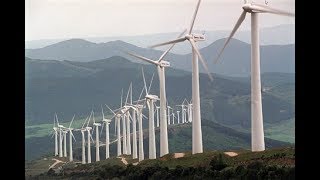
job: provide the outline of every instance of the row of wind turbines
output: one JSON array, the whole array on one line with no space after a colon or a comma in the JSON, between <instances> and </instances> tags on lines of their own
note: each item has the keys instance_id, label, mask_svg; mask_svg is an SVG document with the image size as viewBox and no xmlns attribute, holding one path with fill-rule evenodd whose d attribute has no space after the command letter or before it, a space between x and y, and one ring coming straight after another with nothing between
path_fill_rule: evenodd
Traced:
<instances>
[{"instance_id":1,"label":"row of wind turbines","mask_svg":"<svg viewBox=\"0 0 320 180\"><path fill-rule=\"evenodd\" d=\"M168 142L168 136L167 127L170 122L170 118L167 114L171 110L167 106L165 80L165 68L171 66L169 62L164 60L164 58L174 46L177 43L183 42L187 40L190 44L192 49L192 105L188 108L189 121L191 117L192 127L192 154L203 153L200 104L199 81L199 72L198 61L200 61L208 75L210 80L213 81L212 75L210 73L207 65L196 44L199 41L205 41L205 34L197 34L193 32L193 28L200 4L202 0L198 0L197 5L192 18L190 27L182 32L176 39L149 47L153 48L166 45L172 45L156 60L147 58L132 52L125 52L134 57L156 66L159 78L160 88L160 98L156 95L149 94L150 86L148 91L143 72L145 98L140 101L141 93L138 101L127 103L123 105L121 100L121 107L115 110L111 109L107 106L114 115L111 119L103 119L103 123L106 124L106 133L112 118L114 118L117 130L117 155L126 154L131 154L131 148L126 148L131 146L130 133L130 117L132 122L133 132L133 158L137 158L136 143L136 121L138 122L139 146L139 161L144 160L143 149L142 119L145 116L141 113L146 103L149 111L149 159L156 159L154 116L154 103L159 100L161 106L156 107L156 111L160 110L159 119L156 124L160 126L160 157L169 153ZM251 125L251 140L252 144L251 151L265 151L262 105L261 94L260 62L259 25L259 15L265 13L287 16L294 16L294 14L265 5L245 0L242 7L243 11L226 41L214 62L217 63L227 45L242 23L245 19L247 13L251 13ZM85 128L81 127L83 148L84 150L84 132L88 131L88 155L90 151L90 139L92 139L90 132L91 128L87 126L89 125L90 117ZM123 144L123 148L121 153L121 145L120 122L122 118L123 131L122 140ZM182 108L182 122L186 115ZM102 125L96 122L96 132L98 132L98 127ZM61 138L61 132L65 137L67 132L63 131L59 131ZM110 136L106 134L106 146ZM59 157L60 153L62 143L60 142ZM70 132L70 139L74 136ZM99 141L95 144L99 148ZM69 127L69 131L72 132L71 128ZM85 155L83 150L83 158Z\"/></svg>"},{"instance_id":2,"label":"row of wind turbines","mask_svg":"<svg viewBox=\"0 0 320 180\"><path fill-rule=\"evenodd\" d=\"M129 87L125 104L122 106L122 98L123 90L121 93L121 104L119 109L113 110L107 105L104 105L113 113L113 117L109 119L105 118L104 111L102 107L102 120L100 123L95 121L94 112L91 111L90 115L86 118L81 128L77 129L71 128L72 123L74 120L74 115L71 121L68 128L60 124L59 123L57 115L54 116L53 136L55 136L55 156L64 157L68 157L69 153L69 162L73 161L73 140L76 141L72 131L81 131L82 137L82 164L91 163L91 143L96 145L96 161L100 161L100 147L105 145L105 156L107 160L110 156L110 144L117 141L117 157L123 154L132 155L133 160L138 157L137 144L137 138L139 141L139 161L144 160L143 143L143 123L142 118L149 119L149 159L156 159L155 136L154 116L156 111L157 127L159 127L159 113L160 106L156 106L156 101L151 105L149 92L153 78L152 76L149 89L146 93L145 99L140 100L142 93L141 93L138 101L132 102L132 82ZM173 108L167 105L168 117L168 124L171 124L192 123L192 104L186 99L184 99L181 105L176 105L178 110L181 106L182 118L180 123L180 111L172 112ZM115 129L116 139L110 143L109 126L113 118L115 121ZM99 139L103 131L103 127L105 127L105 144L101 143ZM142 114L143 108L145 108L147 103L149 111L149 118ZM69 152L67 155L67 142L66 135L69 131L70 136L69 141ZM138 138L137 135L136 126L137 122L139 127ZM127 103L129 92L130 94L130 103ZM92 137L95 130L95 142ZM87 141L86 143L85 133L87 133ZM93 127L89 126L92 119L92 123ZM156 110L152 109L152 106L156 107ZM177 113L177 123L175 121L176 115ZM100 133L99 132L99 127L102 126ZM143 79L144 77L143 68L142 70ZM122 136L121 133L121 123L122 125ZM132 145L131 147L131 135L132 137ZM87 157L86 154L86 145L87 147ZM138 116L138 121L136 120L136 116ZM131 127L132 129L132 133L130 133ZM147 85L142 89L144 90Z\"/></svg>"}]
</instances>

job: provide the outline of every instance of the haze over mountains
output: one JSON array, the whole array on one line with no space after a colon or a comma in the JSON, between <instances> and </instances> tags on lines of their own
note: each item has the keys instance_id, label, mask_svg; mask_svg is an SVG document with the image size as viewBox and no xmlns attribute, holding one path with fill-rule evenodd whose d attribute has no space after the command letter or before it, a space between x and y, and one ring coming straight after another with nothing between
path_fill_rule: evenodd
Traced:
<instances>
[{"instance_id":1,"label":"haze over mountains","mask_svg":"<svg viewBox=\"0 0 320 180\"><path fill-rule=\"evenodd\" d=\"M140 61L124 53L124 51L130 51L145 56L149 58L158 59L162 53L162 51L148 48L143 48L118 40L105 43L94 43L80 39L70 39L38 49L26 49L25 56L33 59L54 60L65 60L85 62L102 59L109 58L113 56L121 56L132 61L132 62L143 63ZM212 63L216 57L218 52L226 39L220 39L205 47L200 50L203 56L207 62L210 70L212 72L229 76L249 76L250 72L250 44L240 41L236 39L232 39L221 58L221 62L217 64ZM294 73L295 67L295 61L294 44L289 45L273 45L261 46L261 72L273 72ZM187 71L191 71L191 62L192 54L181 55L170 53L165 57L171 64L173 68ZM202 67L200 64L200 72L204 72Z\"/></svg>"},{"instance_id":2,"label":"haze over mountains","mask_svg":"<svg viewBox=\"0 0 320 180\"><path fill-rule=\"evenodd\" d=\"M96 43L103 43L111 41L119 40L124 41L137 46L145 48L155 43L166 41L175 38L181 32L174 32L170 33L148 34L136 36L127 36L105 37L96 37L80 38ZM284 24L277 26L271 27L261 28L260 35L261 33L260 41L262 45L276 45L295 44L295 24ZM228 36L231 30L217 30L215 31L205 31L206 39L204 42L199 44L200 49L207 46L217 40ZM26 49L35 49L40 48L63 41L68 39L46 39L42 40L34 40L25 42ZM247 43L250 43L250 31L246 30L243 30L236 33L234 37L235 38ZM180 54L186 54L190 52L188 44L178 44L172 51L173 53ZM199 31L199 33L203 33L203 31Z\"/></svg>"}]
</instances>

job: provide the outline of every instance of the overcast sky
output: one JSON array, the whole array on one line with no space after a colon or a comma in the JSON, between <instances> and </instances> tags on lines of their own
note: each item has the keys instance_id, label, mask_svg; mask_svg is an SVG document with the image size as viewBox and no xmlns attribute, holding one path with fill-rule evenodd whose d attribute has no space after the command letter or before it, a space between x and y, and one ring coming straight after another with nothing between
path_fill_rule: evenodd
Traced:
<instances>
[{"instance_id":1,"label":"overcast sky","mask_svg":"<svg viewBox=\"0 0 320 180\"><path fill-rule=\"evenodd\" d=\"M98 37L107 36L120 36L139 35L156 33L173 32L181 31L189 26L197 1L198 0L25 0L26 5L25 22L26 20L25 30L26 40L31 40L61 38ZM208 31L213 30L231 30L240 15L242 10L243 0L202 0L195 24L195 29ZM267 14L260 14L260 27L268 27L283 24L294 24L294 18ZM268 0L268 5L274 7L293 12L295 11L295 4L294 0ZM249 29L250 25L250 19L248 15L247 18L240 29ZM253 2L264 3L264 0L256 0Z\"/></svg>"}]
</instances>

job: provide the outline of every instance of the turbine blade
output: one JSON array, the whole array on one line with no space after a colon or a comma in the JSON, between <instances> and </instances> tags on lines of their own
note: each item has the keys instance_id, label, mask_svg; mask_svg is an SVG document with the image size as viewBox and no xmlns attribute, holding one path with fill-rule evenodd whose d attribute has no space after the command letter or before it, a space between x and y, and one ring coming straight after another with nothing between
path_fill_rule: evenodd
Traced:
<instances>
[{"instance_id":1,"label":"turbine blade","mask_svg":"<svg viewBox=\"0 0 320 180\"><path fill-rule=\"evenodd\" d=\"M142 73L144 84L146 95L148 95L146 83L144 73L143 66L142 68Z\"/></svg>"},{"instance_id":2,"label":"turbine blade","mask_svg":"<svg viewBox=\"0 0 320 180\"><path fill-rule=\"evenodd\" d=\"M139 96L139 98L137 102L137 104L138 104L141 98L144 88L143 87Z\"/></svg>"},{"instance_id":3,"label":"turbine blade","mask_svg":"<svg viewBox=\"0 0 320 180\"><path fill-rule=\"evenodd\" d=\"M104 126L105 122L103 122L101 126L102 126L100 132L99 137L100 137L103 131Z\"/></svg>"},{"instance_id":4,"label":"turbine blade","mask_svg":"<svg viewBox=\"0 0 320 180\"><path fill-rule=\"evenodd\" d=\"M76 143L76 140L71 130L70 133Z\"/></svg>"},{"instance_id":5,"label":"turbine blade","mask_svg":"<svg viewBox=\"0 0 320 180\"><path fill-rule=\"evenodd\" d=\"M146 119L148 119L143 113L142 116Z\"/></svg>"},{"instance_id":6,"label":"turbine blade","mask_svg":"<svg viewBox=\"0 0 320 180\"><path fill-rule=\"evenodd\" d=\"M158 60L158 62L161 62L163 59L174 46L176 43L173 44L169 47L171 48L169 48L162 54ZM186 34L184 33L188 30L186 29L180 34L179 35L177 38L179 38L184 34Z\"/></svg>"},{"instance_id":7,"label":"turbine blade","mask_svg":"<svg viewBox=\"0 0 320 180\"><path fill-rule=\"evenodd\" d=\"M54 117L54 123L53 128L56 127L55 124L55 115Z\"/></svg>"},{"instance_id":8,"label":"turbine blade","mask_svg":"<svg viewBox=\"0 0 320 180\"><path fill-rule=\"evenodd\" d=\"M55 112L56 120L59 127L59 123L58 118L56 113Z\"/></svg>"},{"instance_id":9,"label":"turbine blade","mask_svg":"<svg viewBox=\"0 0 320 180\"><path fill-rule=\"evenodd\" d=\"M233 36L237 30L240 26L241 24L244 20L246 15L246 11L243 11L238 20L232 31L227 39L224 44L223 48L220 50L218 55L214 62L215 63L217 63L222 53L229 42L230 40Z\"/></svg>"},{"instance_id":10,"label":"turbine blade","mask_svg":"<svg viewBox=\"0 0 320 180\"><path fill-rule=\"evenodd\" d=\"M107 107L115 116L116 114L109 106L105 104L106 108Z\"/></svg>"},{"instance_id":11,"label":"turbine blade","mask_svg":"<svg viewBox=\"0 0 320 180\"><path fill-rule=\"evenodd\" d=\"M128 104L127 103L127 101L129 97L130 89L130 85L129 85L127 93L126 100L124 105Z\"/></svg>"},{"instance_id":12,"label":"turbine blade","mask_svg":"<svg viewBox=\"0 0 320 180\"><path fill-rule=\"evenodd\" d=\"M189 40L193 48L200 60L204 68L208 75L210 80L213 81L213 79L208 68L206 61L205 61L200 53L200 52L197 48L195 43L193 39L191 39Z\"/></svg>"},{"instance_id":13,"label":"turbine blade","mask_svg":"<svg viewBox=\"0 0 320 180\"><path fill-rule=\"evenodd\" d=\"M193 16L189 30L189 32L187 33L191 34L194 24L198 10L201 2L201 0L198 0L198 2L195 10Z\"/></svg>"},{"instance_id":14,"label":"turbine blade","mask_svg":"<svg viewBox=\"0 0 320 180\"><path fill-rule=\"evenodd\" d=\"M129 52L126 52L126 54L130 55L137 58L150 63L153 64L157 65L159 64L155 61L145 57Z\"/></svg>"},{"instance_id":15,"label":"turbine blade","mask_svg":"<svg viewBox=\"0 0 320 180\"><path fill-rule=\"evenodd\" d=\"M87 117L84 122L81 129L83 128L88 118L89 117Z\"/></svg>"},{"instance_id":16,"label":"turbine blade","mask_svg":"<svg viewBox=\"0 0 320 180\"><path fill-rule=\"evenodd\" d=\"M293 13L282 10L273 8L272 7L260 4L254 4L251 6L253 10L255 10L259 12L260 11L268 13L280 15L293 17L296 15Z\"/></svg>"},{"instance_id":17,"label":"turbine blade","mask_svg":"<svg viewBox=\"0 0 320 180\"><path fill-rule=\"evenodd\" d=\"M151 88L154 76L154 72L153 74L149 85L148 92L149 93Z\"/></svg>"},{"instance_id":18,"label":"turbine blade","mask_svg":"<svg viewBox=\"0 0 320 180\"><path fill-rule=\"evenodd\" d=\"M75 115L74 113L74 115L71 122L70 123L69 128L70 128L74 119Z\"/></svg>"},{"instance_id":19,"label":"turbine blade","mask_svg":"<svg viewBox=\"0 0 320 180\"><path fill-rule=\"evenodd\" d=\"M92 112L91 111L89 118L88 119L87 126L86 126L87 128L89 124L91 119Z\"/></svg>"},{"instance_id":20,"label":"turbine blade","mask_svg":"<svg viewBox=\"0 0 320 180\"><path fill-rule=\"evenodd\" d=\"M102 105L101 106L101 107L103 119L104 121L105 118Z\"/></svg>"},{"instance_id":21,"label":"turbine blade","mask_svg":"<svg viewBox=\"0 0 320 180\"><path fill-rule=\"evenodd\" d=\"M121 94L121 102L120 107L122 107L122 99L123 93L123 89L122 87Z\"/></svg>"},{"instance_id":22,"label":"turbine blade","mask_svg":"<svg viewBox=\"0 0 320 180\"><path fill-rule=\"evenodd\" d=\"M130 103L132 106L132 81L130 84L131 89L130 90Z\"/></svg>"},{"instance_id":23,"label":"turbine blade","mask_svg":"<svg viewBox=\"0 0 320 180\"><path fill-rule=\"evenodd\" d=\"M173 40L162 43L161 43L154 45L150 46L150 48L152 48L166 45L171 44L172 44L184 41L188 38L185 37L183 37Z\"/></svg>"}]
</instances>

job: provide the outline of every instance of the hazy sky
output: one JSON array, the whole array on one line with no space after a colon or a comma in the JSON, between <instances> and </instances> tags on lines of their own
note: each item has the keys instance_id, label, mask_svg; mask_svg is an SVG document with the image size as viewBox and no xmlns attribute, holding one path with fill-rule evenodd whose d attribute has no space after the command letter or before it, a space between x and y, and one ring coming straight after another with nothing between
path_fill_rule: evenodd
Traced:
<instances>
[{"instance_id":1,"label":"hazy sky","mask_svg":"<svg viewBox=\"0 0 320 180\"><path fill-rule=\"evenodd\" d=\"M197 1L198 0L25 0L26 4L25 22L26 20L25 30L26 40L48 39L55 38L73 38L86 37L109 36L122 36L135 35L181 31L189 26ZM195 29L208 31L213 30L231 30L240 15L242 10L243 0L202 0L195 24ZM274 26L282 24L294 24L294 18L267 14L260 14L260 26L265 27ZM292 12L295 12L295 4L294 0L268 0L268 5ZM247 18L240 29L249 29L250 25L250 19L248 15ZM255 0L254 2L264 3L264 0Z\"/></svg>"}]
</instances>

